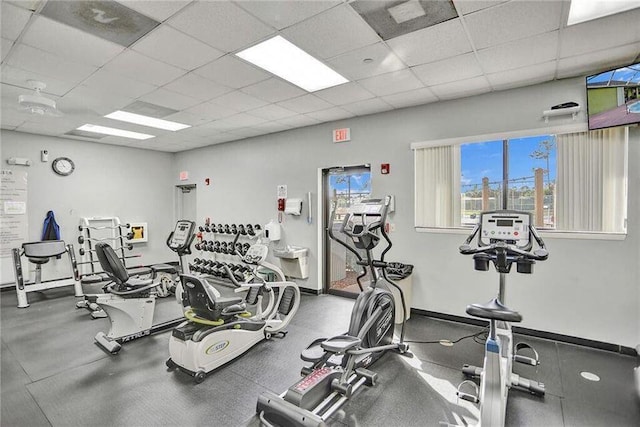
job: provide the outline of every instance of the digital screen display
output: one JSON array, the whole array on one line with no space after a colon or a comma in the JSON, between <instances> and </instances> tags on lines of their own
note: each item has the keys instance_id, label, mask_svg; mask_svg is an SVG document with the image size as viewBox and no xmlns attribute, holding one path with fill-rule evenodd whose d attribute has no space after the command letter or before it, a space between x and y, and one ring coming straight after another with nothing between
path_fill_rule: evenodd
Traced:
<instances>
[{"instance_id":1,"label":"digital screen display","mask_svg":"<svg viewBox=\"0 0 640 427\"><path fill-rule=\"evenodd\" d=\"M588 126L589 130L640 123L640 62L586 77L588 117Z\"/></svg>"},{"instance_id":2,"label":"digital screen display","mask_svg":"<svg viewBox=\"0 0 640 427\"><path fill-rule=\"evenodd\" d=\"M513 225L513 220L509 220L499 219L496 221L496 225L499 227L512 227Z\"/></svg>"}]
</instances>

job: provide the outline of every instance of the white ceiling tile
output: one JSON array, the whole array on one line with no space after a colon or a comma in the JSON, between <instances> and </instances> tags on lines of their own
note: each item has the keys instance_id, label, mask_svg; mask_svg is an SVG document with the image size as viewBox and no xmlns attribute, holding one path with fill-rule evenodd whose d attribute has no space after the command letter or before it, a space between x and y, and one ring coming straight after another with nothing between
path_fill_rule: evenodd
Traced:
<instances>
[{"instance_id":1,"label":"white ceiling tile","mask_svg":"<svg viewBox=\"0 0 640 427\"><path fill-rule=\"evenodd\" d=\"M268 103L260 99L253 97L252 96L239 91L234 91L216 98L210 101L212 103L224 107L228 107L241 112L258 108L268 104Z\"/></svg>"},{"instance_id":2,"label":"white ceiling tile","mask_svg":"<svg viewBox=\"0 0 640 427\"><path fill-rule=\"evenodd\" d=\"M23 36L22 43L47 51L78 63L87 64L100 67L123 51L124 47L103 39L44 17L38 15Z\"/></svg>"},{"instance_id":3,"label":"white ceiling tile","mask_svg":"<svg viewBox=\"0 0 640 427\"><path fill-rule=\"evenodd\" d=\"M282 107L274 104L270 104L253 110L251 110L251 114L268 120L276 120L296 115L297 113Z\"/></svg>"},{"instance_id":4,"label":"white ceiling tile","mask_svg":"<svg viewBox=\"0 0 640 427\"><path fill-rule=\"evenodd\" d=\"M380 98L374 98L372 99L365 100L341 106L346 110L351 112L358 116L372 114L390 110L394 108Z\"/></svg>"},{"instance_id":5,"label":"white ceiling tile","mask_svg":"<svg viewBox=\"0 0 640 427\"><path fill-rule=\"evenodd\" d=\"M628 64L635 61L640 51L640 43L634 43L628 45L606 49L566 58L560 58L557 63L557 78L563 78L588 75L611 68Z\"/></svg>"},{"instance_id":6,"label":"white ceiling tile","mask_svg":"<svg viewBox=\"0 0 640 427\"><path fill-rule=\"evenodd\" d=\"M4 0L1 2L6 3L10 3L21 8L32 12L36 10L43 1L44 0Z\"/></svg>"},{"instance_id":7,"label":"white ceiling tile","mask_svg":"<svg viewBox=\"0 0 640 427\"><path fill-rule=\"evenodd\" d=\"M266 25L233 3L221 1L205 1L203 2L195 2L167 21L169 25L204 42L225 52L232 52L252 44L275 32L273 28Z\"/></svg>"},{"instance_id":8,"label":"white ceiling tile","mask_svg":"<svg viewBox=\"0 0 640 427\"><path fill-rule=\"evenodd\" d=\"M430 88L432 92L442 100L460 98L476 95L489 92L491 89L485 76L481 76L465 80L457 81L440 85L432 86Z\"/></svg>"},{"instance_id":9,"label":"white ceiling tile","mask_svg":"<svg viewBox=\"0 0 640 427\"><path fill-rule=\"evenodd\" d=\"M458 10L461 14L465 15L484 9L498 5L505 2L505 0L456 0L454 4Z\"/></svg>"},{"instance_id":10,"label":"white ceiling tile","mask_svg":"<svg viewBox=\"0 0 640 427\"><path fill-rule=\"evenodd\" d=\"M289 110L294 111L298 113L306 113L316 111L325 110L332 107L333 105L311 94L308 94L303 96L283 101L277 104Z\"/></svg>"},{"instance_id":11,"label":"white ceiling tile","mask_svg":"<svg viewBox=\"0 0 640 427\"><path fill-rule=\"evenodd\" d=\"M190 3L192 0L173 0L169 1L163 0L118 0L118 2L149 17L161 22L173 15Z\"/></svg>"},{"instance_id":12,"label":"white ceiling tile","mask_svg":"<svg viewBox=\"0 0 640 427\"><path fill-rule=\"evenodd\" d=\"M257 125L253 126L253 128L261 130L263 134L277 132L289 129L292 127L280 122L273 121L271 122L267 122Z\"/></svg>"},{"instance_id":13,"label":"white ceiling tile","mask_svg":"<svg viewBox=\"0 0 640 427\"><path fill-rule=\"evenodd\" d=\"M165 88L203 101L207 101L231 91L232 89L218 84L210 80L191 72L166 85Z\"/></svg>"},{"instance_id":14,"label":"white ceiling tile","mask_svg":"<svg viewBox=\"0 0 640 427\"><path fill-rule=\"evenodd\" d=\"M559 29L563 3L562 1L511 1L497 7L488 9L469 15L464 18L472 40L476 49L481 49L555 30Z\"/></svg>"},{"instance_id":15,"label":"white ceiling tile","mask_svg":"<svg viewBox=\"0 0 640 427\"><path fill-rule=\"evenodd\" d=\"M25 89L24 88L2 83L0 86L0 96L2 100L4 106L7 98L11 98L12 103L13 101L17 107L17 100L18 96L25 93Z\"/></svg>"},{"instance_id":16,"label":"white ceiling tile","mask_svg":"<svg viewBox=\"0 0 640 427\"><path fill-rule=\"evenodd\" d=\"M58 56L29 46L24 44L18 44L13 50L6 63L15 67L46 75L58 80L78 84L99 69L93 66L76 63L64 60Z\"/></svg>"},{"instance_id":17,"label":"white ceiling tile","mask_svg":"<svg viewBox=\"0 0 640 427\"><path fill-rule=\"evenodd\" d=\"M314 92L314 95L334 105L342 105L355 102L373 98L374 95L355 82L351 82L345 84Z\"/></svg>"},{"instance_id":18,"label":"white ceiling tile","mask_svg":"<svg viewBox=\"0 0 640 427\"><path fill-rule=\"evenodd\" d=\"M126 50L104 66L103 68L128 77L133 79L148 82L160 86L172 81L187 72L182 69L148 57L132 50Z\"/></svg>"},{"instance_id":19,"label":"white ceiling tile","mask_svg":"<svg viewBox=\"0 0 640 427\"><path fill-rule=\"evenodd\" d=\"M307 113L306 115L319 121L324 122L338 120L353 117L354 114L339 107L334 107L324 110Z\"/></svg>"},{"instance_id":20,"label":"white ceiling tile","mask_svg":"<svg viewBox=\"0 0 640 427\"><path fill-rule=\"evenodd\" d=\"M477 51L477 53L480 63L486 73L495 73L507 70L519 68L530 65L547 62L556 59L558 48L558 30L553 32L540 35Z\"/></svg>"},{"instance_id":21,"label":"white ceiling tile","mask_svg":"<svg viewBox=\"0 0 640 427\"><path fill-rule=\"evenodd\" d=\"M14 128L20 126L30 117L23 112L18 111L15 107L10 108L3 105L0 114L0 123L2 124L2 128Z\"/></svg>"},{"instance_id":22,"label":"white ceiling tile","mask_svg":"<svg viewBox=\"0 0 640 427\"><path fill-rule=\"evenodd\" d=\"M192 70L209 62L223 55L223 53L203 43L164 24L158 27L132 46L133 50L183 69Z\"/></svg>"},{"instance_id":23,"label":"white ceiling tile","mask_svg":"<svg viewBox=\"0 0 640 427\"><path fill-rule=\"evenodd\" d=\"M467 53L472 51L471 45L463 28L459 18L457 18L411 33L388 40L387 43L391 48L395 54L409 66L413 66L425 63L434 62L443 59Z\"/></svg>"},{"instance_id":24,"label":"white ceiling tile","mask_svg":"<svg viewBox=\"0 0 640 427\"><path fill-rule=\"evenodd\" d=\"M13 45L13 41L6 39L2 38L1 40L0 51L0 57L1 55L0 61L4 61L5 58L9 52Z\"/></svg>"},{"instance_id":25,"label":"white ceiling tile","mask_svg":"<svg viewBox=\"0 0 640 427\"><path fill-rule=\"evenodd\" d=\"M504 71L492 74L486 76L494 90L502 90L530 85L547 81L553 80L556 72L556 60L544 63L531 65L518 69Z\"/></svg>"},{"instance_id":26,"label":"white ceiling tile","mask_svg":"<svg viewBox=\"0 0 640 427\"><path fill-rule=\"evenodd\" d=\"M279 122L284 124L295 128L313 125L320 123L319 121L310 117L301 114L289 117L278 120Z\"/></svg>"},{"instance_id":27,"label":"white ceiling tile","mask_svg":"<svg viewBox=\"0 0 640 427\"><path fill-rule=\"evenodd\" d=\"M329 58L381 41L380 37L373 30L349 5L343 4L321 13L305 21L292 26L282 31L282 35L288 40L312 55L322 59Z\"/></svg>"},{"instance_id":28,"label":"white ceiling tile","mask_svg":"<svg viewBox=\"0 0 640 427\"><path fill-rule=\"evenodd\" d=\"M297 23L316 15L321 12L341 3L340 1L331 1L327 0L315 1L282 1L278 0L266 1L245 0L238 2L238 5L252 14L264 22L279 30L283 29Z\"/></svg>"},{"instance_id":29,"label":"white ceiling tile","mask_svg":"<svg viewBox=\"0 0 640 427\"><path fill-rule=\"evenodd\" d=\"M105 93L113 93L130 97L137 98L156 89L155 85L131 79L104 69L100 69L82 83L86 86Z\"/></svg>"},{"instance_id":30,"label":"white ceiling tile","mask_svg":"<svg viewBox=\"0 0 640 427\"><path fill-rule=\"evenodd\" d=\"M58 106L61 111L70 114L78 114L99 116L103 116L126 106L133 102L133 99L126 95L118 94L109 91L105 92L100 89L91 88L83 85L79 85L74 88L58 101Z\"/></svg>"},{"instance_id":31,"label":"white ceiling tile","mask_svg":"<svg viewBox=\"0 0 640 427\"><path fill-rule=\"evenodd\" d=\"M29 80L36 80L46 83L47 86L43 92L47 94L62 96L74 87L74 83L64 82L42 74L17 68L4 63L0 69L0 80L4 83L25 88L25 93L32 93L33 90L30 88L27 82Z\"/></svg>"},{"instance_id":32,"label":"white ceiling tile","mask_svg":"<svg viewBox=\"0 0 640 427\"><path fill-rule=\"evenodd\" d=\"M444 60L412 67L412 70L419 79L427 86L451 82L457 80L462 80L478 76L482 74L482 70L474 54L468 53Z\"/></svg>"},{"instance_id":33,"label":"white ceiling tile","mask_svg":"<svg viewBox=\"0 0 640 427\"><path fill-rule=\"evenodd\" d=\"M198 126L202 125L211 121L212 120L201 116L189 113L184 111L179 111L181 112L176 113L163 117L164 119L190 125L191 126Z\"/></svg>"},{"instance_id":34,"label":"white ceiling tile","mask_svg":"<svg viewBox=\"0 0 640 427\"><path fill-rule=\"evenodd\" d=\"M12 41L16 40L23 30L32 14L30 11L17 7L2 0L0 7L1 23L0 27L1 29L1 37Z\"/></svg>"},{"instance_id":35,"label":"white ceiling tile","mask_svg":"<svg viewBox=\"0 0 640 427\"><path fill-rule=\"evenodd\" d=\"M259 125L266 122L267 120L263 118L250 114L244 113L240 113L224 119L224 123L229 126L233 126L237 128L241 128L246 127Z\"/></svg>"},{"instance_id":36,"label":"white ceiling tile","mask_svg":"<svg viewBox=\"0 0 640 427\"><path fill-rule=\"evenodd\" d=\"M412 106L421 105L438 101L438 99L428 87L420 89L384 96L381 98L386 102L396 108L402 108Z\"/></svg>"},{"instance_id":37,"label":"white ceiling tile","mask_svg":"<svg viewBox=\"0 0 640 427\"><path fill-rule=\"evenodd\" d=\"M208 119L213 120L218 120L227 117L231 116L239 112L227 106L223 106L209 102L205 102L192 107L187 109L186 112L192 114Z\"/></svg>"},{"instance_id":38,"label":"white ceiling tile","mask_svg":"<svg viewBox=\"0 0 640 427\"><path fill-rule=\"evenodd\" d=\"M358 82L366 89L378 96L390 95L394 93L398 93L421 88L424 86L413 74L410 70L403 70L394 72L372 77Z\"/></svg>"},{"instance_id":39,"label":"white ceiling tile","mask_svg":"<svg viewBox=\"0 0 640 427\"><path fill-rule=\"evenodd\" d=\"M229 117L215 120L211 122L193 129L193 133L200 133L201 135L214 134L228 131L238 129L238 124L234 121L228 122Z\"/></svg>"},{"instance_id":40,"label":"white ceiling tile","mask_svg":"<svg viewBox=\"0 0 640 427\"><path fill-rule=\"evenodd\" d=\"M351 80L357 80L406 68L406 65L383 43L377 43L338 56L327 60L327 64L336 71ZM363 61L367 58L367 62Z\"/></svg>"},{"instance_id":41,"label":"white ceiling tile","mask_svg":"<svg viewBox=\"0 0 640 427\"><path fill-rule=\"evenodd\" d=\"M189 108L199 104L202 102L201 100L174 92L163 88L159 88L154 91L140 97L140 100L165 107L177 110L181 110Z\"/></svg>"},{"instance_id":42,"label":"white ceiling tile","mask_svg":"<svg viewBox=\"0 0 640 427\"><path fill-rule=\"evenodd\" d=\"M266 101L273 103L300 96L307 93L303 90L278 78L274 77L243 88L242 91L243 92Z\"/></svg>"},{"instance_id":43,"label":"white ceiling tile","mask_svg":"<svg viewBox=\"0 0 640 427\"><path fill-rule=\"evenodd\" d=\"M237 128L239 129L235 129L228 131L228 133L237 137L242 138L248 138L264 134L266 132L265 131L261 129L251 128Z\"/></svg>"},{"instance_id":44,"label":"white ceiling tile","mask_svg":"<svg viewBox=\"0 0 640 427\"><path fill-rule=\"evenodd\" d=\"M231 55L227 55L201 67L194 71L197 74L225 86L238 89L258 82L270 78L271 74L257 68Z\"/></svg>"},{"instance_id":45,"label":"white ceiling tile","mask_svg":"<svg viewBox=\"0 0 640 427\"><path fill-rule=\"evenodd\" d=\"M631 43L640 42L640 8L623 13L567 27L561 30L560 45L559 54L560 58L585 54L609 48L613 48Z\"/></svg>"}]
</instances>

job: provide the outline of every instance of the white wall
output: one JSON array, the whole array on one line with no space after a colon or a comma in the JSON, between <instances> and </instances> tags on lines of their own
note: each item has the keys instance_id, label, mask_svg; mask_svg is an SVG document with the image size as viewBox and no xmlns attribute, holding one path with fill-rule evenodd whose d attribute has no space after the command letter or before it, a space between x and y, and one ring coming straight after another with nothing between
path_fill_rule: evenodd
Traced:
<instances>
[{"instance_id":1,"label":"white wall","mask_svg":"<svg viewBox=\"0 0 640 427\"><path fill-rule=\"evenodd\" d=\"M147 222L149 229L149 242L136 244L133 250L126 253L140 253L142 257L129 260L128 265L149 264L174 260L175 256L165 245L166 238L173 229L173 186L170 174L173 154L30 134L1 130L1 153L2 169L26 170L28 174L28 224L30 241L40 240L44 218L48 210L53 210L61 230L61 237L68 243L73 243L78 257L78 225L80 217L108 216L119 216L122 222ZM75 171L70 176L62 177L55 174L51 167L52 160L61 156L70 157L75 162ZM49 279L59 272L68 271L68 263L65 258L43 268L43 276ZM2 283L13 282L14 276L10 258L2 258ZM8 166L5 160L10 157L30 158L32 166ZM40 150L49 150L49 162L40 162Z\"/></svg>"},{"instance_id":2,"label":"white wall","mask_svg":"<svg viewBox=\"0 0 640 427\"><path fill-rule=\"evenodd\" d=\"M217 223L264 223L276 217L276 185L288 184L289 197L302 197L308 190L316 194L318 168L367 163L372 165L372 187L374 195L392 194L396 196L396 212L390 218L398 230L391 236L395 244L387 259L415 264L412 307L463 316L467 303L488 301L497 291L496 274L474 272L470 258L458 255L457 248L465 236L442 233L417 233L413 227L413 155L408 145L413 142L546 127L540 113L553 105L569 101L585 103L584 79L570 79L545 84L351 119L178 153L173 168L174 185L181 170L188 170L192 182L198 184L198 210L199 224L207 216ZM550 260L537 266L533 276L512 275L508 288L508 305L522 313L525 319L521 326L634 347L640 340L638 273L640 256L640 130L635 128L630 131L630 188L628 237L623 241L576 240L549 238ZM311 248L311 278L299 284L317 290L322 286L317 281L317 206L313 206L314 225L307 225L304 217L286 217L282 244L295 244ZM352 141L341 144L331 143L331 129L350 126ZM572 124L571 118L552 118L550 125ZM391 163L391 175L380 175L380 163ZM205 177L212 178L209 188L202 185ZM586 121L583 112L577 121Z\"/></svg>"}]
</instances>

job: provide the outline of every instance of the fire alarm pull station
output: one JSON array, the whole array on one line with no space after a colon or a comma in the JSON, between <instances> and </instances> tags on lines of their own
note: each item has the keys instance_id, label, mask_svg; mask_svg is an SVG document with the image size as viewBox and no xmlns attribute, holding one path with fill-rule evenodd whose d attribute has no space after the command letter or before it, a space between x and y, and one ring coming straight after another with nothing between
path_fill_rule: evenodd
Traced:
<instances>
[{"instance_id":1,"label":"fire alarm pull station","mask_svg":"<svg viewBox=\"0 0 640 427\"><path fill-rule=\"evenodd\" d=\"M388 163L384 163L382 164L381 165L381 174L389 174L390 172L390 164Z\"/></svg>"},{"instance_id":2,"label":"fire alarm pull station","mask_svg":"<svg viewBox=\"0 0 640 427\"><path fill-rule=\"evenodd\" d=\"M287 193L287 186L285 185L278 185L277 188L277 201L278 215L278 219L281 224L282 221L282 212L285 212Z\"/></svg>"}]
</instances>

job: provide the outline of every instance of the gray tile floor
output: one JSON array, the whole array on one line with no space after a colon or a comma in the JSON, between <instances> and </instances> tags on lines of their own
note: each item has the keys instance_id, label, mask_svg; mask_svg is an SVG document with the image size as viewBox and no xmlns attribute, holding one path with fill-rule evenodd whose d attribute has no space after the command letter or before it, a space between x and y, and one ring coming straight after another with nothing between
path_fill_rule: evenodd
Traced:
<instances>
[{"instance_id":1,"label":"gray tile floor","mask_svg":"<svg viewBox=\"0 0 640 427\"><path fill-rule=\"evenodd\" d=\"M331 296L305 296L286 338L263 341L242 357L213 372L202 384L195 385L189 377L179 372L168 372L164 364L168 354L169 332L128 343L117 356L108 356L92 342L97 331L109 329L107 319L91 320L87 311L74 309L75 301L70 290L64 288L29 295L32 306L26 309L16 309L15 293L7 291L0 293L1 323L0 426L154 426L158 425L259 426L254 413L257 396L265 390L280 393L297 380L303 363L297 354L314 338L344 332L353 301ZM542 399L515 390L510 393L507 415L508 426L640 426L640 405L634 397L632 377L635 358L529 337L522 339L536 346L543 363L538 369L517 365L518 373L546 383L547 395ZM411 344L412 358L388 353L371 368L379 374L379 382L374 388L364 388L333 417L330 424L336 426L438 426L441 422L474 424L479 412L473 403L456 401L455 388L464 379L459 369L463 363L482 364L483 346L468 338L450 348L435 344ZM480 331L478 327L437 320L414 315L407 325L407 339L421 341L454 339ZM159 300L155 316L158 321L167 320L180 313L174 299ZM580 376L581 371L595 372L602 381L590 382Z\"/></svg>"}]
</instances>

